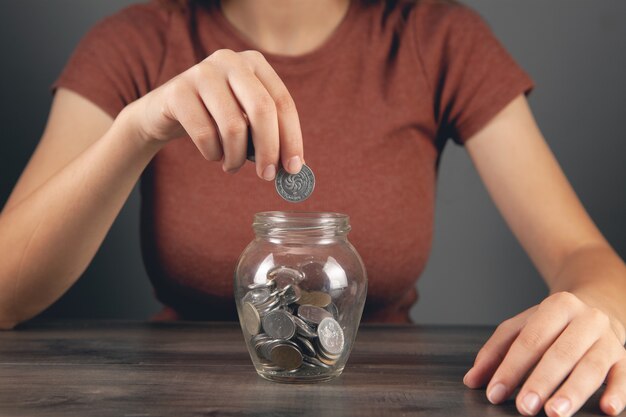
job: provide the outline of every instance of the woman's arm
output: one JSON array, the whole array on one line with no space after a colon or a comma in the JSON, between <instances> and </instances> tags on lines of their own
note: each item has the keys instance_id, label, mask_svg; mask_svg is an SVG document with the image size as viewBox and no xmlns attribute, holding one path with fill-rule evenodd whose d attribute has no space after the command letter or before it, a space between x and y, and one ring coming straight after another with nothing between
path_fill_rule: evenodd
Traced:
<instances>
[{"instance_id":1,"label":"woman's arm","mask_svg":"<svg viewBox=\"0 0 626 417\"><path fill-rule=\"evenodd\" d=\"M46 129L38 147L0 215L0 252L4 254L0 267L0 327L7 329L45 309L71 286L88 265L141 173L158 148L139 140L121 115L114 124L111 117L85 99L67 90L59 90L55 97Z\"/></svg>"},{"instance_id":2,"label":"woman's arm","mask_svg":"<svg viewBox=\"0 0 626 417\"><path fill-rule=\"evenodd\" d=\"M256 175L269 181L274 179L279 162L290 174L299 172L304 161L301 131L296 107L285 85L260 53L253 51L236 52L221 50L126 107L114 121L89 101L62 89L54 100L49 122L41 142L0 216L0 252L3 256L0 262L0 328L8 329L40 312L61 296L76 280L88 265L144 168L161 147L171 140L188 135L203 156L210 161L219 161L226 172L236 172L246 161L248 137L251 133L255 148Z\"/></svg>"},{"instance_id":3,"label":"woman's arm","mask_svg":"<svg viewBox=\"0 0 626 417\"><path fill-rule=\"evenodd\" d=\"M469 387L478 387L488 382L487 395L492 402L498 403L511 394L527 373L532 371L517 396L518 411L533 416L543 405L550 416L568 416L574 413L600 385L608 373L609 384L601 400L601 409L610 414L620 413L626 402L626 352L623 347L626 336L626 267L595 226L582 206L540 133L524 97L520 95L465 145L490 194L512 230L548 284L552 295L540 304L503 323L481 350L464 381Z\"/></svg>"}]
</instances>

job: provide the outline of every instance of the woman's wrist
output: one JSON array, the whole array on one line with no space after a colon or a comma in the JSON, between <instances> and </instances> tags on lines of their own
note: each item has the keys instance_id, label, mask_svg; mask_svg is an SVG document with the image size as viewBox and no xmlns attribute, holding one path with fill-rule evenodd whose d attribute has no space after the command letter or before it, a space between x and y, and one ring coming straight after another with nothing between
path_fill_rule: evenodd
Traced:
<instances>
[{"instance_id":1,"label":"woman's wrist","mask_svg":"<svg viewBox=\"0 0 626 417\"><path fill-rule=\"evenodd\" d=\"M136 102L127 106L122 110L114 121L109 133L122 139L127 144L132 144L132 150L138 154L142 159L147 159L148 163L165 144L165 142L151 139L144 134L138 122L139 118L137 113L139 109Z\"/></svg>"}]
</instances>

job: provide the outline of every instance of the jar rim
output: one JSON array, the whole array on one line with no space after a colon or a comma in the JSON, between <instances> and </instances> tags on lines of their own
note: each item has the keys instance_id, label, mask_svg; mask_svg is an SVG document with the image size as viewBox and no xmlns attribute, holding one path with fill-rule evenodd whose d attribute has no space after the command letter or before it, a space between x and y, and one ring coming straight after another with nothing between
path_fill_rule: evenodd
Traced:
<instances>
[{"instance_id":1,"label":"jar rim","mask_svg":"<svg viewBox=\"0 0 626 417\"><path fill-rule=\"evenodd\" d=\"M282 211L269 211L256 213L254 217L253 228L257 233L266 234L271 234L283 232L313 232L317 231L325 234L344 235L350 231L350 219L348 215L334 212Z\"/></svg>"}]
</instances>

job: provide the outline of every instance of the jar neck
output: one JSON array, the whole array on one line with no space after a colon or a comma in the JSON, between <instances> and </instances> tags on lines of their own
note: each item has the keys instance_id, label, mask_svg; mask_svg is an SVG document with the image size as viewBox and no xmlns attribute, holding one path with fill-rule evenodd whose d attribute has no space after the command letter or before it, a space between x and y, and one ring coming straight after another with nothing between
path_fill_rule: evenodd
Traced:
<instances>
[{"instance_id":1,"label":"jar neck","mask_svg":"<svg viewBox=\"0 0 626 417\"><path fill-rule=\"evenodd\" d=\"M273 240L282 241L303 241L301 242L344 240L351 229L348 216L344 214L334 213L310 212L283 212L275 211L273 212L267 212L257 213L254 218L253 228L257 237Z\"/></svg>"}]
</instances>

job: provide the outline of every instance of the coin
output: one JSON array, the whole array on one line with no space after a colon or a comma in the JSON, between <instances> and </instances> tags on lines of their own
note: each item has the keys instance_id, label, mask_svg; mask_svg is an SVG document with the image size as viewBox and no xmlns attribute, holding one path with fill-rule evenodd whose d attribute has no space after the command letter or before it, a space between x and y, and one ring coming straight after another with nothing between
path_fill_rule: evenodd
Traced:
<instances>
[{"instance_id":1,"label":"coin","mask_svg":"<svg viewBox=\"0 0 626 417\"><path fill-rule=\"evenodd\" d=\"M318 337L317 336L317 334L314 329L298 316L294 315L292 318L297 327L297 333L305 337L310 339Z\"/></svg>"},{"instance_id":2,"label":"coin","mask_svg":"<svg viewBox=\"0 0 626 417\"><path fill-rule=\"evenodd\" d=\"M300 270L289 267L283 266L278 266L271 269L267 274L267 279L275 281L278 288L282 288L289 284L296 283L300 282L304 277L304 275Z\"/></svg>"},{"instance_id":3,"label":"coin","mask_svg":"<svg viewBox=\"0 0 626 417\"><path fill-rule=\"evenodd\" d=\"M256 305L263 303L269 298L270 294L269 289L265 288L260 288L249 291L242 299L242 302L249 302Z\"/></svg>"},{"instance_id":4,"label":"coin","mask_svg":"<svg viewBox=\"0 0 626 417\"><path fill-rule=\"evenodd\" d=\"M339 313L337 306L333 303L332 302L327 306L324 308L331 313L335 319L338 319Z\"/></svg>"},{"instance_id":5,"label":"coin","mask_svg":"<svg viewBox=\"0 0 626 417\"><path fill-rule=\"evenodd\" d=\"M317 325L325 318L332 318L332 314L329 312L319 307L311 305L301 305L298 309L298 316L307 322Z\"/></svg>"},{"instance_id":6,"label":"coin","mask_svg":"<svg viewBox=\"0 0 626 417\"><path fill-rule=\"evenodd\" d=\"M271 349L270 353L270 357L273 363L287 371L296 369L301 366L303 359L303 355L297 348L290 344L277 344Z\"/></svg>"},{"instance_id":7,"label":"coin","mask_svg":"<svg viewBox=\"0 0 626 417\"><path fill-rule=\"evenodd\" d=\"M289 339L295 335L296 327L292 318L291 314L283 310L275 310L266 314L262 319L263 328L268 335L276 339Z\"/></svg>"},{"instance_id":8,"label":"coin","mask_svg":"<svg viewBox=\"0 0 626 417\"><path fill-rule=\"evenodd\" d=\"M345 340L343 331L339 323L334 318L328 317L320 321L317 331L320 345L323 349L325 351L332 355L338 355L342 353L344 348Z\"/></svg>"},{"instance_id":9,"label":"coin","mask_svg":"<svg viewBox=\"0 0 626 417\"><path fill-rule=\"evenodd\" d=\"M289 285L285 287L282 295L284 304L291 304L295 302L298 302L301 297L301 291L298 286L289 284L291 285Z\"/></svg>"},{"instance_id":10,"label":"coin","mask_svg":"<svg viewBox=\"0 0 626 417\"><path fill-rule=\"evenodd\" d=\"M242 312L244 325L249 334L254 335L258 334L260 330L260 325L261 323L259 314L256 308L253 304L249 302L245 302L243 305Z\"/></svg>"},{"instance_id":11,"label":"coin","mask_svg":"<svg viewBox=\"0 0 626 417\"><path fill-rule=\"evenodd\" d=\"M298 344L307 355L311 356L315 356L317 353L314 346L311 342L311 341L304 337L298 336L296 338Z\"/></svg>"},{"instance_id":12,"label":"coin","mask_svg":"<svg viewBox=\"0 0 626 417\"><path fill-rule=\"evenodd\" d=\"M301 171L297 174L291 174L281 167L278 172L275 179L275 187L279 195L285 200L289 202L300 202L306 200L313 192L315 185L315 177L312 171L307 165L303 165Z\"/></svg>"},{"instance_id":13,"label":"coin","mask_svg":"<svg viewBox=\"0 0 626 417\"><path fill-rule=\"evenodd\" d=\"M275 287L275 283L274 282L270 280L266 280L265 282L251 283L253 284L248 285L248 289L252 290L266 288L271 290Z\"/></svg>"},{"instance_id":14,"label":"coin","mask_svg":"<svg viewBox=\"0 0 626 417\"><path fill-rule=\"evenodd\" d=\"M332 367L320 361L317 357L313 357L305 355L303 355L303 361L321 368L328 369L332 369Z\"/></svg>"},{"instance_id":15,"label":"coin","mask_svg":"<svg viewBox=\"0 0 626 417\"><path fill-rule=\"evenodd\" d=\"M298 304L303 305L307 304L323 308L328 306L332 302L330 295L326 293L318 291L313 291L309 292L305 291L301 291L301 295L298 301Z\"/></svg>"}]
</instances>

